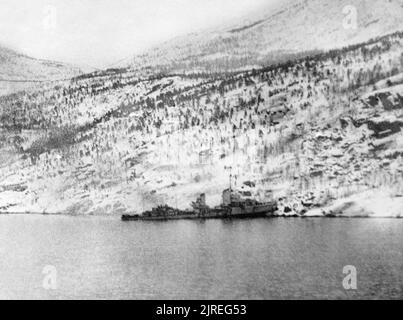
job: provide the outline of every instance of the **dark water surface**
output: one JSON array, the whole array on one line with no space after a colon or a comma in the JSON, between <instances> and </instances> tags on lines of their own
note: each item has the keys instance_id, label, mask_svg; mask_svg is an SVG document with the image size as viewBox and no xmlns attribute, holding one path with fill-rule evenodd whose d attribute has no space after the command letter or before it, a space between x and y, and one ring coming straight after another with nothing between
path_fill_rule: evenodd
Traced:
<instances>
[{"instance_id":1,"label":"dark water surface","mask_svg":"<svg viewBox=\"0 0 403 320\"><path fill-rule=\"evenodd\" d=\"M47 299L87 299L285 299L348 298L352 299L403 298L403 219L285 219L281 218L232 221L215 220L207 221L139 222L122 222L117 218L81 217L26 215L0 215L0 298ZM346 265L355 265L358 275L358 288L354 291L345 291L342 285L343 269ZM51 266L53 284L57 284L57 289L45 289L43 283L46 278L46 266Z\"/></svg>"}]
</instances>

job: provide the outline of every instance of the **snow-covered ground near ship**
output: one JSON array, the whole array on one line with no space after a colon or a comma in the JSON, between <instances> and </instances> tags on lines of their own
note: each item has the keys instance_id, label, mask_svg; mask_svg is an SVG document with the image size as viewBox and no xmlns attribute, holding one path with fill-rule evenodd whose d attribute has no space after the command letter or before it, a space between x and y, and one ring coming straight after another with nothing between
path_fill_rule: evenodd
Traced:
<instances>
[{"instance_id":1,"label":"snow-covered ground near ship","mask_svg":"<svg viewBox=\"0 0 403 320\"><path fill-rule=\"evenodd\" d=\"M307 212L304 216L309 217L332 215L330 216L357 217L388 218L403 218L403 193L396 193L396 190L392 190L389 188L383 188L381 189L370 190L353 195L346 198L338 199L330 206L322 208L313 209Z\"/></svg>"}]
</instances>

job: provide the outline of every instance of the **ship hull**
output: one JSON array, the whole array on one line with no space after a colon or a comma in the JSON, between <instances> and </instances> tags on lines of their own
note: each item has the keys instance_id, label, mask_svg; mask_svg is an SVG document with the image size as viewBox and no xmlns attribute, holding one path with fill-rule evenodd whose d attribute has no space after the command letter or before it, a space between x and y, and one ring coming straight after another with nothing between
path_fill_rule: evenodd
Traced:
<instances>
[{"instance_id":1,"label":"ship hull","mask_svg":"<svg viewBox=\"0 0 403 320\"><path fill-rule=\"evenodd\" d=\"M231 208L230 215L233 216L244 216L255 215L260 216L258 215L263 215L263 216L276 210L276 206L273 204L262 204L264 205L254 206L234 207Z\"/></svg>"},{"instance_id":2,"label":"ship hull","mask_svg":"<svg viewBox=\"0 0 403 320\"><path fill-rule=\"evenodd\" d=\"M122 218L123 221L158 221L175 220L188 219L186 220L193 219L199 219L199 217L194 215L194 214L185 215L167 216L152 216L132 215L123 215Z\"/></svg>"},{"instance_id":3,"label":"ship hull","mask_svg":"<svg viewBox=\"0 0 403 320\"><path fill-rule=\"evenodd\" d=\"M206 211L201 214L191 213L186 213L174 215L158 216L130 215L123 215L122 218L123 221L156 221L179 220L194 220L217 219L241 219L260 218L267 217L271 216L276 209L276 204L265 204L258 206L253 206L241 208L237 207L229 207L217 209Z\"/></svg>"}]
</instances>

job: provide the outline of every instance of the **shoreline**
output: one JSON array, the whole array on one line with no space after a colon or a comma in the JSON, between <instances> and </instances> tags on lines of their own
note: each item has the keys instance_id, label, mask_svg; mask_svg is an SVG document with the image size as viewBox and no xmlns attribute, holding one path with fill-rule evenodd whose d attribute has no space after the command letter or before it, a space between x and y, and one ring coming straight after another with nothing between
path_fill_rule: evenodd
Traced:
<instances>
[{"instance_id":1,"label":"shoreline","mask_svg":"<svg viewBox=\"0 0 403 320\"><path fill-rule=\"evenodd\" d=\"M321 218L332 219L403 219L403 216L382 216L360 215L356 215L352 216L348 215L314 215L310 216L298 215L273 215L269 216L256 218L245 218L241 219L233 218L219 218L213 220L240 220L263 219L279 219L277 218L290 219L292 218L297 219L317 219ZM63 213L51 213L29 212L0 212L0 216L20 216L24 215L29 216L29 215L36 216L54 216L78 218L82 217L101 218L117 218L121 219L121 214L98 215L74 214L74 215ZM172 219L160 220L164 222L176 220L192 220L199 221L212 220L210 219L197 218L193 219L182 219ZM137 221L146 221L141 219ZM128 222L134 222L132 221L125 221Z\"/></svg>"}]
</instances>

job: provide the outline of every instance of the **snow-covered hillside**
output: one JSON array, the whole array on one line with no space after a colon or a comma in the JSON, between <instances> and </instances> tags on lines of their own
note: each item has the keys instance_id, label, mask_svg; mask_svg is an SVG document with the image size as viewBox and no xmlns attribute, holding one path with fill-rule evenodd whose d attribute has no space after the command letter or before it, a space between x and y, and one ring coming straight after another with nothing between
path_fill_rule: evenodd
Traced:
<instances>
[{"instance_id":1,"label":"snow-covered hillside","mask_svg":"<svg viewBox=\"0 0 403 320\"><path fill-rule=\"evenodd\" d=\"M219 204L221 191L227 187L230 166L234 185L244 195L263 200L278 199L280 215L340 215L401 216L403 208L403 3L399 0L289 0L273 11L259 13L245 22L218 30L184 37L164 44L139 57L131 67L109 69L55 83L37 83L35 88L0 97L0 212L34 212L84 214L104 214L139 213L160 203L185 209L200 193L206 193L208 205ZM1 50L0 76L19 79L67 78L66 66L31 59L8 50ZM346 18L357 13L357 28L346 28ZM389 205L383 209L380 199Z\"/></svg>"},{"instance_id":2,"label":"snow-covered hillside","mask_svg":"<svg viewBox=\"0 0 403 320\"><path fill-rule=\"evenodd\" d=\"M403 113L403 33L399 32L373 41L275 66L233 74L154 75L143 79L131 70L117 69L82 77L39 91L14 94L0 98L0 212L35 212L85 214L115 214L140 212L158 204L187 208L199 193L206 193L209 205L219 204L221 191L228 186L229 171L225 168L232 167L235 187L241 192L262 200L276 198L279 203L279 215L307 215L348 213L354 215L401 215L403 187L402 121ZM382 212L378 202L381 195L389 202L388 211Z\"/></svg>"},{"instance_id":3,"label":"snow-covered hillside","mask_svg":"<svg viewBox=\"0 0 403 320\"><path fill-rule=\"evenodd\" d=\"M62 63L51 61L36 59L27 56L5 47L0 46L0 95L23 89L38 87L38 83L42 81L66 79L79 75L81 72L79 68L74 66Z\"/></svg>"},{"instance_id":4,"label":"snow-covered hillside","mask_svg":"<svg viewBox=\"0 0 403 320\"><path fill-rule=\"evenodd\" d=\"M320 50L339 48L351 44L363 42L369 39L403 29L403 2L398 0L286 0L276 9L264 10L260 13L246 18L243 22L216 30L192 34L172 40L156 47L142 55L134 59L133 67L140 70L149 67L155 70L175 71L206 70L214 71L219 70L231 70L249 68L285 61L290 58L302 56Z\"/></svg>"}]
</instances>

